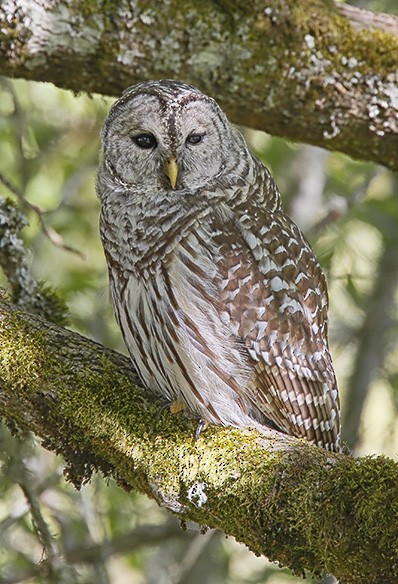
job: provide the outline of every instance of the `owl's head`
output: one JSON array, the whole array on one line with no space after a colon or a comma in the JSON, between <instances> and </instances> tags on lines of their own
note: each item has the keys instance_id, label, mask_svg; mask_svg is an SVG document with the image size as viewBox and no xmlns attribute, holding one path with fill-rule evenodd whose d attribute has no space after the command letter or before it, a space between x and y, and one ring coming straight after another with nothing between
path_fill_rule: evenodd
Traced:
<instances>
[{"instance_id":1,"label":"owl's head","mask_svg":"<svg viewBox=\"0 0 398 584\"><path fill-rule=\"evenodd\" d=\"M181 190L193 192L209 184L230 168L238 154L237 142L241 141L229 124L226 117L216 102L193 87L177 81L165 80L141 83L126 90L122 96L112 107L102 130L103 171L108 172L114 180L128 189L147 194L162 191L177 191Z\"/></svg>"}]
</instances>

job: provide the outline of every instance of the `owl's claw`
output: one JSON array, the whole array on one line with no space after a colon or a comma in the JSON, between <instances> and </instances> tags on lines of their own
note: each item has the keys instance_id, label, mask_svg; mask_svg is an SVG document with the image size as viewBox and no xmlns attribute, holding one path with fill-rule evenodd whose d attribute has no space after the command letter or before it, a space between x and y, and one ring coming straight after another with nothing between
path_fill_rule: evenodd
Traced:
<instances>
[{"instance_id":1,"label":"owl's claw","mask_svg":"<svg viewBox=\"0 0 398 584\"><path fill-rule=\"evenodd\" d=\"M168 401L161 406L158 413L157 417L159 418L163 412L167 409L173 414L175 414L185 410L187 406L182 402L177 400L171 401L173 402ZM198 439L202 431L205 430L209 423L206 419L200 419L197 426L195 433L195 441Z\"/></svg>"},{"instance_id":2,"label":"owl's claw","mask_svg":"<svg viewBox=\"0 0 398 584\"><path fill-rule=\"evenodd\" d=\"M208 421L204 420L205 419L200 419L197 427L195 433L195 440L199 440L198 439L203 429L204 431L208 425Z\"/></svg>"},{"instance_id":3,"label":"owl's claw","mask_svg":"<svg viewBox=\"0 0 398 584\"><path fill-rule=\"evenodd\" d=\"M159 418L166 409L170 409L168 410L173 414L175 414L179 412L184 410L186 407L184 403L180 402L176 400L172 402L168 401L161 406L158 413L157 417Z\"/></svg>"},{"instance_id":4,"label":"owl's claw","mask_svg":"<svg viewBox=\"0 0 398 584\"><path fill-rule=\"evenodd\" d=\"M169 406L170 412L173 414L179 413L179 412L184 410L186 407L186 405L184 403L177 400L174 400Z\"/></svg>"},{"instance_id":5,"label":"owl's claw","mask_svg":"<svg viewBox=\"0 0 398 584\"><path fill-rule=\"evenodd\" d=\"M156 418L159 419L165 410L170 407L170 402L166 402L161 405L158 411Z\"/></svg>"}]
</instances>

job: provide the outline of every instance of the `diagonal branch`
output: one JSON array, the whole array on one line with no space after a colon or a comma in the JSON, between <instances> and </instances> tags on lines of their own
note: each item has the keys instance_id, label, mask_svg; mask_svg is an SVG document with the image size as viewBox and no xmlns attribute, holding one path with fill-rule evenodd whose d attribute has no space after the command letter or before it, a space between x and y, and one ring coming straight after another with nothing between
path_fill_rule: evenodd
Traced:
<instances>
[{"instance_id":1,"label":"diagonal branch","mask_svg":"<svg viewBox=\"0 0 398 584\"><path fill-rule=\"evenodd\" d=\"M396 310L396 295L398 287L398 222L394 215L388 215L379 208L377 202L373 206L370 202L367 212L383 235L383 248L378 261L377 274L374 281L373 289L365 302L364 309L365 316L361 328L358 332L359 341L349 385L350 389L345 410L344 429L344 436L351 449L358 445L360 435L360 422L363 409L372 383L375 378L385 366L388 353L387 349L392 336L392 332L397 323ZM398 179L394 181L395 189L391 198L392 207L398 208Z\"/></svg>"},{"instance_id":2,"label":"diagonal branch","mask_svg":"<svg viewBox=\"0 0 398 584\"><path fill-rule=\"evenodd\" d=\"M69 464L67 474L77 485L89 479L90 473L97 469L114 478L127 489L132 488L144 493L182 518L220 529L246 544L252 550L288 566L298 575L307 570L317 574L334 573L342 583L394 583L398 577L398 468L396 462L383 458L354 459L344 454L335 455L296 439L277 436L260 436L255 432L209 427L195 443L193 436L196 423L178 415L164 414L158 419L159 403L139 385L128 359L89 340L20 310L3 299L0 303L0 409L7 422L32 431L42 438L45 447L64 455Z\"/></svg>"},{"instance_id":3,"label":"diagonal branch","mask_svg":"<svg viewBox=\"0 0 398 584\"><path fill-rule=\"evenodd\" d=\"M91 0L57 0L50 3L39 0L7 1L0 3L0 75L53 82L58 86L75 90L118 95L129 85L147 79L170 77L193 83L216 98L235 123L265 130L269 133L343 152L355 157L373 160L394 169L398 169L397 144L398 123L397 106L398 37L396 33L396 18L378 14L371 20L368 11L350 10L344 4L339 11L333 3L320 0L256 0L249 3L241 1L162 3L161 10L157 1L140 2Z\"/></svg>"}]
</instances>

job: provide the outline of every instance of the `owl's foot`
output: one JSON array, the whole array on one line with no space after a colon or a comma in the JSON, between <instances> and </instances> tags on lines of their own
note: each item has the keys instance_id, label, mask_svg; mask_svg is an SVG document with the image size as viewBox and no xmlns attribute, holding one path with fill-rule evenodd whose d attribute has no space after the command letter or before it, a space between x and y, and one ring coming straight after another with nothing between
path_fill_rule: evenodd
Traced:
<instances>
[{"instance_id":1,"label":"owl's foot","mask_svg":"<svg viewBox=\"0 0 398 584\"><path fill-rule=\"evenodd\" d=\"M173 401L172 402L168 401L161 406L158 413L157 418L158 418L162 415L165 410L169 409L169 411L173 414L179 413L179 412L184 410L186 407L184 403L180 402L177 400Z\"/></svg>"},{"instance_id":2,"label":"owl's foot","mask_svg":"<svg viewBox=\"0 0 398 584\"><path fill-rule=\"evenodd\" d=\"M174 414L178 413L186 408L186 405L183 403L178 401L178 400L174 400L169 406L169 409L172 414Z\"/></svg>"},{"instance_id":3,"label":"owl's foot","mask_svg":"<svg viewBox=\"0 0 398 584\"><path fill-rule=\"evenodd\" d=\"M200 420L196 429L195 434L195 440L199 440L198 439L202 431L206 429L209 423L207 420L201 419Z\"/></svg>"}]
</instances>

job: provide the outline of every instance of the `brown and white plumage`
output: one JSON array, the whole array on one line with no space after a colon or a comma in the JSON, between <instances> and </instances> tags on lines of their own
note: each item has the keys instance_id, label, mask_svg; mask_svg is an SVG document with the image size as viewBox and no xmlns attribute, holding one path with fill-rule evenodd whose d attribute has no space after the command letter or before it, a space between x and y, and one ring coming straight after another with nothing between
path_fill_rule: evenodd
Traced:
<instances>
[{"instance_id":1,"label":"brown and white plumage","mask_svg":"<svg viewBox=\"0 0 398 584\"><path fill-rule=\"evenodd\" d=\"M193 87L174 81L142 83L127 90L112 108L102 133L103 153L97 185L101 203L101 235L108 265L112 297L115 313L133 362L145 385L170 402L182 404L201 419L222 425L269 427L304 438L332 450L339 448L340 419L337 387L327 341L327 287L322 271L309 245L299 229L281 209L280 195L268 170L250 154L242 137L229 123L216 103Z\"/></svg>"}]
</instances>

